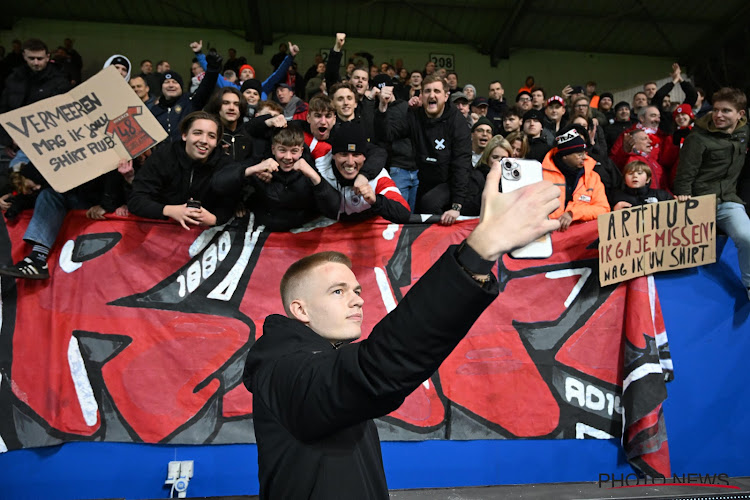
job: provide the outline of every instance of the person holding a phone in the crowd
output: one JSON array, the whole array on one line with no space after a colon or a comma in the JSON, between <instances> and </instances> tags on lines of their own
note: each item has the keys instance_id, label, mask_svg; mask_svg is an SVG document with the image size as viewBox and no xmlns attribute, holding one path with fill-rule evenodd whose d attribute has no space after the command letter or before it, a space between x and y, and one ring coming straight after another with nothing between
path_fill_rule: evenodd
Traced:
<instances>
[{"instance_id":1,"label":"person holding a phone in the crowd","mask_svg":"<svg viewBox=\"0 0 750 500\"><path fill-rule=\"evenodd\" d=\"M164 144L151 155L135 176L128 202L128 210L138 216L154 219L173 219L186 229L201 225L210 226L225 223L234 213L239 198L217 193L211 189L211 177L222 167L232 162L231 157L225 154L217 146L221 140L223 128L220 120L217 116L204 111L190 113L180 124L181 141Z\"/></svg>"},{"instance_id":2,"label":"person holding a phone in the crowd","mask_svg":"<svg viewBox=\"0 0 750 500\"><path fill-rule=\"evenodd\" d=\"M594 159L586 155L586 142L584 138L585 130L578 125L571 125L562 130L560 134L555 138L555 147L547 153L542 164L544 179L552 182L560 188L560 206L549 216L560 221L560 231L566 231L573 222L582 222L596 219L599 215L610 211L604 185L599 176L594 170L596 163Z\"/></svg>"}]
</instances>

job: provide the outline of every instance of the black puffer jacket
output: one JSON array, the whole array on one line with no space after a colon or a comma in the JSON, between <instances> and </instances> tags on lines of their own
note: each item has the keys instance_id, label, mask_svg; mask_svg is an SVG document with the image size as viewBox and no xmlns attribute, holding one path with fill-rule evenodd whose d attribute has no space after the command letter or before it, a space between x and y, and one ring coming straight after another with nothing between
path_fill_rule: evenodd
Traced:
<instances>
[{"instance_id":1,"label":"black puffer jacket","mask_svg":"<svg viewBox=\"0 0 750 500\"><path fill-rule=\"evenodd\" d=\"M231 159L222 153L218 148L214 150L205 163L191 160L186 153L184 140L163 144L151 155L135 177L128 201L128 208L133 214L143 217L155 219L167 219L162 213L165 205L182 205L192 198L200 201L203 207L216 216L218 224L223 224L232 216L239 201L240 193L218 193L211 188L211 179L218 170L231 163Z\"/></svg>"}]
</instances>

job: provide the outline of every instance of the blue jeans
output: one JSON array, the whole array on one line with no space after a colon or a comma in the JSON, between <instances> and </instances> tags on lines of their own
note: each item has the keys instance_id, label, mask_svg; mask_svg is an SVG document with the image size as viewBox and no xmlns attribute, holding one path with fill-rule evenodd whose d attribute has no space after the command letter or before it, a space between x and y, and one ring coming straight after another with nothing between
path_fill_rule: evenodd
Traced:
<instances>
[{"instance_id":1,"label":"blue jeans","mask_svg":"<svg viewBox=\"0 0 750 500\"><path fill-rule=\"evenodd\" d=\"M43 245L48 248L52 248L66 215L69 210L89 209L92 205L73 193L59 193L50 188L41 190L36 200L33 214L24 236L26 241Z\"/></svg>"},{"instance_id":2,"label":"blue jeans","mask_svg":"<svg viewBox=\"0 0 750 500\"><path fill-rule=\"evenodd\" d=\"M419 183L418 174L418 170L409 170L396 167L390 167L390 175L393 180L410 207L413 213L415 209L417 190Z\"/></svg>"},{"instance_id":3,"label":"blue jeans","mask_svg":"<svg viewBox=\"0 0 750 500\"><path fill-rule=\"evenodd\" d=\"M747 214L743 205L733 202L724 202L718 204L716 218L717 226L727 234L733 241L737 249L741 279L744 286L750 288L750 219Z\"/></svg>"}]
</instances>

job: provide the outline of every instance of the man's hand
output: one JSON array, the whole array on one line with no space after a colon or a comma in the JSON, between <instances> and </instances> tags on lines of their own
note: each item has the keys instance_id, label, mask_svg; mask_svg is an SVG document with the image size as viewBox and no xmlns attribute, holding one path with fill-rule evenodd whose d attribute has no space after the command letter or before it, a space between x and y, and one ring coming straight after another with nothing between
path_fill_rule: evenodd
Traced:
<instances>
[{"instance_id":1,"label":"man's hand","mask_svg":"<svg viewBox=\"0 0 750 500\"><path fill-rule=\"evenodd\" d=\"M127 207L128 206L124 204L117 208L114 213L118 216L122 217L126 217L129 216L129 211Z\"/></svg>"},{"instance_id":2,"label":"man's hand","mask_svg":"<svg viewBox=\"0 0 750 500\"><path fill-rule=\"evenodd\" d=\"M270 118L265 121L266 126L270 128L286 128L288 124L286 119L283 114L279 114Z\"/></svg>"},{"instance_id":3,"label":"man's hand","mask_svg":"<svg viewBox=\"0 0 750 500\"><path fill-rule=\"evenodd\" d=\"M379 99L379 111L383 112L387 111L388 105L395 100L392 86L386 86L381 89L378 95Z\"/></svg>"},{"instance_id":4,"label":"man's hand","mask_svg":"<svg viewBox=\"0 0 750 500\"><path fill-rule=\"evenodd\" d=\"M277 171L279 166L278 162L273 158L268 158L253 166L245 168L245 176L248 177L252 175L255 175L260 178L262 174L267 174L270 176L272 172Z\"/></svg>"},{"instance_id":5,"label":"man's hand","mask_svg":"<svg viewBox=\"0 0 750 500\"><path fill-rule=\"evenodd\" d=\"M536 183L508 193L499 193L501 173L500 163L496 162L488 173L482 196L482 203L479 223L469 236L467 242L483 259L495 261L503 254L527 244L543 235L558 229L560 225L559 220L549 220L548 215L558 208L560 191L553 183L546 181Z\"/></svg>"},{"instance_id":6,"label":"man's hand","mask_svg":"<svg viewBox=\"0 0 750 500\"><path fill-rule=\"evenodd\" d=\"M203 207L197 209L191 209L198 212L192 218L197 221L202 225L207 226L212 226L216 225L217 220L216 216Z\"/></svg>"},{"instance_id":7,"label":"man's hand","mask_svg":"<svg viewBox=\"0 0 750 500\"><path fill-rule=\"evenodd\" d=\"M566 210L559 219L560 226L558 230L562 232L566 231L570 226L572 222L573 218L572 213Z\"/></svg>"},{"instance_id":8,"label":"man's hand","mask_svg":"<svg viewBox=\"0 0 750 500\"><path fill-rule=\"evenodd\" d=\"M338 52L342 52L341 51L345 43L346 35L345 33L337 33L336 35L336 39L334 47L334 51Z\"/></svg>"},{"instance_id":9,"label":"man's hand","mask_svg":"<svg viewBox=\"0 0 750 500\"><path fill-rule=\"evenodd\" d=\"M441 215L440 222L441 225L451 225L456 222L457 218L460 216L460 212L456 210L448 210Z\"/></svg>"},{"instance_id":10,"label":"man's hand","mask_svg":"<svg viewBox=\"0 0 750 500\"><path fill-rule=\"evenodd\" d=\"M570 96L572 93L573 89L571 85L567 85L562 89L561 93L563 98L567 100Z\"/></svg>"},{"instance_id":11,"label":"man's hand","mask_svg":"<svg viewBox=\"0 0 750 500\"><path fill-rule=\"evenodd\" d=\"M634 140L631 135L631 134L627 132L623 134L623 141L622 145L623 149L626 153L630 153L633 149L634 145Z\"/></svg>"},{"instance_id":12,"label":"man's hand","mask_svg":"<svg viewBox=\"0 0 750 500\"><path fill-rule=\"evenodd\" d=\"M295 57L300 51L299 47L291 42L288 42L289 52L289 54L293 57Z\"/></svg>"},{"instance_id":13,"label":"man's hand","mask_svg":"<svg viewBox=\"0 0 750 500\"><path fill-rule=\"evenodd\" d=\"M410 98L408 102L408 106L411 108L415 108L420 107L422 106L422 102L420 96L414 96Z\"/></svg>"},{"instance_id":14,"label":"man's hand","mask_svg":"<svg viewBox=\"0 0 750 500\"><path fill-rule=\"evenodd\" d=\"M354 188L355 193L356 193L363 197L365 201L372 205L376 202L376 195L372 187L369 183L365 183L364 185Z\"/></svg>"},{"instance_id":15,"label":"man's hand","mask_svg":"<svg viewBox=\"0 0 750 500\"><path fill-rule=\"evenodd\" d=\"M190 47L193 52L197 54L201 52L202 50L202 40L195 42L190 43Z\"/></svg>"},{"instance_id":16,"label":"man's hand","mask_svg":"<svg viewBox=\"0 0 750 500\"><path fill-rule=\"evenodd\" d=\"M631 208L632 206L633 205L628 202L624 201L619 201L613 208L613 210L623 210L621 209Z\"/></svg>"},{"instance_id":17,"label":"man's hand","mask_svg":"<svg viewBox=\"0 0 750 500\"><path fill-rule=\"evenodd\" d=\"M119 159L117 169L124 179L128 184L132 184L135 174L133 166L133 161L128 159Z\"/></svg>"},{"instance_id":18,"label":"man's hand","mask_svg":"<svg viewBox=\"0 0 750 500\"><path fill-rule=\"evenodd\" d=\"M365 92L364 96L369 100L374 100L379 97L381 91L379 87L372 87Z\"/></svg>"},{"instance_id":19,"label":"man's hand","mask_svg":"<svg viewBox=\"0 0 750 500\"><path fill-rule=\"evenodd\" d=\"M10 201L9 201L13 194L9 193L0 197L0 210L5 211L9 209L11 205Z\"/></svg>"},{"instance_id":20,"label":"man's hand","mask_svg":"<svg viewBox=\"0 0 750 500\"><path fill-rule=\"evenodd\" d=\"M99 205L96 205L89 208L86 213L87 218L95 220L103 220L105 219L104 215L106 212L104 208Z\"/></svg>"},{"instance_id":21,"label":"man's hand","mask_svg":"<svg viewBox=\"0 0 750 500\"><path fill-rule=\"evenodd\" d=\"M691 195L676 195L676 199L680 202L684 202L691 198Z\"/></svg>"},{"instance_id":22,"label":"man's hand","mask_svg":"<svg viewBox=\"0 0 750 500\"><path fill-rule=\"evenodd\" d=\"M365 185L369 185L369 181L368 180L363 174L359 173L356 177L353 184L354 188L360 188L364 186Z\"/></svg>"},{"instance_id":23,"label":"man's hand","mask_svg":"<svg viewBox=\"0 0 750 500\"><path fill-rule=\"evenodd\" d=\"M190 230L188 224L196 226L200 224L199 218L201 209L197 208L188 208L186 203L181 205L166 205L163 209L163 215L173 219L179 223L185 230Z\"/></svg>"}]
</instances>

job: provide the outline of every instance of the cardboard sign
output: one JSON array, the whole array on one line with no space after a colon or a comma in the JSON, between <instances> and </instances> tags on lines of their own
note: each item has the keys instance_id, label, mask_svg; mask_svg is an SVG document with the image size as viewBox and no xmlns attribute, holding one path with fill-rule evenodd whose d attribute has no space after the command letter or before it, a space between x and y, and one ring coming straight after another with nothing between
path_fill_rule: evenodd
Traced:
<instances>
[{"instance_id":1,"label":"cardboard sign","mask_svg":"<svg viewBox=\"0 0 750 500\"><path fill-rule=\"evenodd\" d=\"M114 67L109 66L66 94L58 95L0 115L0 123L53 188L59 192L65 192L116 168L119 159L134 158L166 138L168 135Z\"/></svg>"},{"instance_id":2,"label":"cardboard sign","mask_svg":"<svg viewBox=\"0 0 750 500\"><path fill-rule=\"evenodd\" d=\"M674 200L640 206L603 214L598 217L599 247L599 276L601 287L657 272L693 267L716 262L715 232L716 202L715 194L692 198L683 203Z\"/></svg>"}]
</instances>

